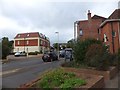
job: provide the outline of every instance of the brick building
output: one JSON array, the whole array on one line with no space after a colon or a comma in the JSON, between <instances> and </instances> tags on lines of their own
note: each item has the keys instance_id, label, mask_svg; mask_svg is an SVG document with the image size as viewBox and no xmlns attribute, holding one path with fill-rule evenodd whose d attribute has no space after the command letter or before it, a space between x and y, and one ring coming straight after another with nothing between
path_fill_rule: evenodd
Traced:
<instances>
[{"instance_id":1,"label":"brick building","mask_svg":"<svg viewBox=\"0 0 120 90\"><path fill-rule=\"evenodd\" d=\"M101 24L99 30L100 40L103 41L104 44L108 46L111 53L117 53L119 48L120 48L120 9L116 9L108 18L107 20L106 20L102 23Z\"/></svg>"},{"instance_id":2,"label":"brick building","mask_svg":"<svg viewBox=\"0 0 120 90\"><path fill-rule=\"evenodd\" d=\"M78 21L77 22L76 24L75 22L75 36L77 39L84 40L88 38L91 38L98 39L98 28L99 26L106 18L96 15L95 14L92 18L91 15L90 10L88 10L88 15L87 13L88 17L88 20Z\"/></svg>"},{"instance_id":3,"label":"brick building","mask_svg":"<svg viewBox=\"0 0 120 90\"><path fill-rule=\"evenodd\" d=\"M39 35L39 32L32 32L30 33L20 33L15 36L14 41L14 52L22 51L29 52L36 52L34 51L41 52L42 51L43 52L47 50L49 50L50 46L50 43L49 38L48 38L44 35L40 33Z\"/></svg>"},{"instance_id":4,"label":"brick building","mask_svg":"<svg viewBox=\"0 0 120 90\"><path fill-rule=\"evenodd\" d=\"M77 20L74 24L74 38L80 40L78 39L83 40L84 40L88 38L93 38L98 40L98 39L102 41L103 43L104 44L108 46L111 53L115 53L118 52L118 48L120 48L120 9L116 9L108 18L100 17L102 16L94 15L92 18L91 15L90 11L88 11L88 20L78 21Z\"/></svg>"}]
</instances>

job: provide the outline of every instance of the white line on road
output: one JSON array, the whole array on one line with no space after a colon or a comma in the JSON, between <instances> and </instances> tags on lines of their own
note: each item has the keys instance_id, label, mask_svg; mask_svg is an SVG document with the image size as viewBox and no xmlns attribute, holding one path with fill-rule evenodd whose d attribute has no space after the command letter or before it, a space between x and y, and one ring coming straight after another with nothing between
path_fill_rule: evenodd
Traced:
<instances>
[{"instance_id":1,"label":"white line on road","mask_svg":"<svg viewBox=\"0 0 120 90\"><path fill-rule=\"evenodd\" d=\"M15 69L7 71L1 72L0 71L0 76L12 73L16 72L22 68L18 68L20 69Z\"/></svg>"}]
</instances>

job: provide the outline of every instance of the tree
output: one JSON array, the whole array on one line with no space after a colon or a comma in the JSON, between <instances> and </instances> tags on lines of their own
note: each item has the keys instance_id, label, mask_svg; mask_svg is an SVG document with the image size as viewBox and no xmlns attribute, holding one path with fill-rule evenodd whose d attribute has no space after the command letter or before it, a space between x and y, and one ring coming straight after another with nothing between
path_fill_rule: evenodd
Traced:
<instances>
[{"instance_id":1,"label":"tree","mask_svg":"<svg viewBox=\"0 0 120 90\"><path fill-rule=\"evenodd\" d=\"M0 59L2 59L2 39L0 39Z\"/></svg>"},{"instance_id":2,"label":"tree","mask_svg":"<svg viewBox=\"0 0 120 90\"><path fill-rule=\"evenodd\" d=\"M2 59L6 59L7 55L9 55L10 51L11 51L13 42L9 42L9 41L8 37L3 37L2 40Z\"/></svg>"},{"instance_id":3,"label":"tree","mask_svg":"<svg viewBox=\"0 0 120 90\"><path fill-rule=\"evenodd\" d=\"M67 44L67 48L73 48L74 46L74 39L72 39L68 41Z\"/></svg>"},{"instance_id":4,"label":"tree","mask_svg":"<svg viewBox=\"0 0 120 90\"><path fill-rule=\"evenodd\" d=\"M56 50L58 47L58 43L54 43L53 46Z\"/></svg>"},{"instance_id":5,"label":"tree","mask_svg":"<svg viewBox=\"0 0 120 90\"><path fill-rule=\"evenodd\" d=\"M53 46L57 51L58 49L58 43L54 43ZM59 51L61 49L59 44Z\"/></svg>"},{"instance_id":6,"label":"tree","mask_svg":"<svg viewBox=\"0 0 120 90\"><path fill-rule=\"evenodd\" d=\"M93 44L101 44L102 46L102 42L94 39L87 39L83 41L77 41L74 45L74 49L73 47L74 53L73 52L74 58L76 62L82 64L80 63L85 63L85 59L84 61L85 57L85 56L89 46Z\"/></svg>"}]
</instances>

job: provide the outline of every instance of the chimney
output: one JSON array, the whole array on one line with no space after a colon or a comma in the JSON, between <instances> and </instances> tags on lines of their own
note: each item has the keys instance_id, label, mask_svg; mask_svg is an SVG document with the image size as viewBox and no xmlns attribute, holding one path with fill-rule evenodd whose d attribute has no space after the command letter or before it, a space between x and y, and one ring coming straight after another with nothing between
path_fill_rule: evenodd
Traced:
<instances>
[{"instance_id":1,"label":"chimney","mask_svg":"<svg viewBox=\"0 0 120 90\"><path fill-rule=\"evenodd\" d=\"M92 19L91 18L91 14L89 9L88 11L88 20Z\"/></svg>"}]
</instances>

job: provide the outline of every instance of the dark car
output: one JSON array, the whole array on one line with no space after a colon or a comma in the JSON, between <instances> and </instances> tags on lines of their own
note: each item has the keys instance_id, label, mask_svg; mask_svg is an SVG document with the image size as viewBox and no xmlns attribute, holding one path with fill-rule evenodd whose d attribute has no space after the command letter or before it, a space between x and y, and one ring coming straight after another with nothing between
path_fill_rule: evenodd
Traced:
<instances>
[{"instance_id":1,"label":"dark car","mask_svg":"<svg viewBox=\"0 0 120 90\"><path fill-rule=\"evenodd\" d=\"M42 57L43 61L45 62L49 62L53 61L58 60L58 57L56 53L54 52L47 52L49 53L45 53Z\"/></svg>"},{"instance_id":2,"label":"dark car","mask_svg":"<svg viewBox=\"0 0 120 90\"><path fill-rule=\"evenodd\" d=\"M64 58L65 56L65 50L61 50L59 54L60 57Z\"/></svg>"}]
</instances>

